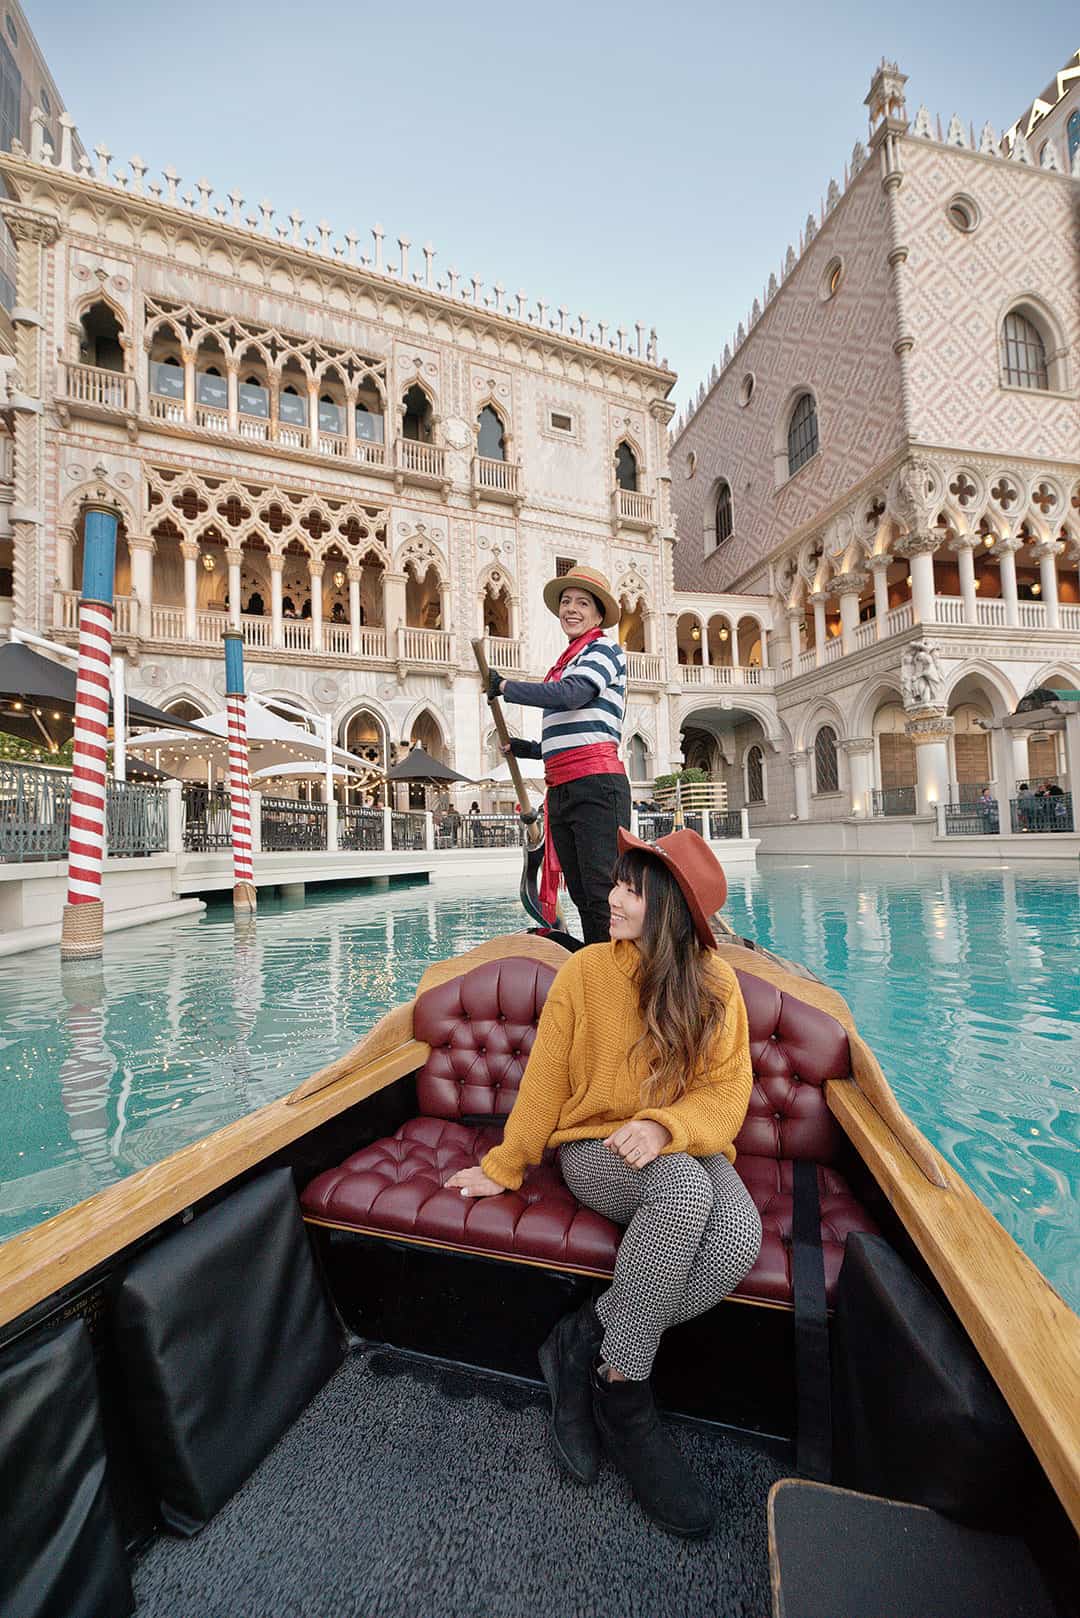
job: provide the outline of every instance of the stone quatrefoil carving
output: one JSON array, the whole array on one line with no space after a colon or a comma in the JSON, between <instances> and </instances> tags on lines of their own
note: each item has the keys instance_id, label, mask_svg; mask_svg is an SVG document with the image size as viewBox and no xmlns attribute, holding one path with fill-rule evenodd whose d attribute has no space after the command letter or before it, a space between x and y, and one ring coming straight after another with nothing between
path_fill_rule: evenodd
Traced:
<instances>
[{"instance_id":1,"label":"stone quatrefoil carving","mask_svg":"<svg viewBox=\"0 0 1080 1618\"><path fill-rule=\"evenodd\" d=\"M960 472L949 486L949 491L961 507L966 507L976 495L976 488L974 484L965 474Z\"/></svg>"},{"instance_id":2,"label":"stone quatrefoil carving","mask_svg":"<svg viewBox=\"0 0 1080 1618\"><path fill-rule=\"evenodd\" d=\"M1003 475L991 489L991 498L1007 511L1011 505L1015 503L1018 497L1017 488Z\"/></svg>"},{"instance_id":3,"label":"stone quatrefoil carving","mask_svg":"<svg viewBox=\"0 0 1080 1618\"><path fill-rule=\"evenodd\" d=\"M1058 497L1055 491L1045 482L1041 482L1031 497L1033 502L1037 506L1044 518L1048 513L1058 502Z\"/></svg>"}]
</instances>

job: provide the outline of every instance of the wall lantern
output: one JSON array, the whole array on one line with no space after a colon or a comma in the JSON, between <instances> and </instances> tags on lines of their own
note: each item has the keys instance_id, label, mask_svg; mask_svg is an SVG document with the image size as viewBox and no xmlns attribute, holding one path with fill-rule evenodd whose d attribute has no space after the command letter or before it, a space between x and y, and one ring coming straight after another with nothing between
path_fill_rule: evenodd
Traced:
<instances>
[{"instance_id":1,"label":"wall lantern","mask_svg":"<svg viewBox=\"0 0 1080 1618\"><path fill-rule=\"evenodd\" d=\"M342 589L346 581L346 576L342 571L338 570L333 574L333 586L338 590Z\"/></svg>"}]
</instances>

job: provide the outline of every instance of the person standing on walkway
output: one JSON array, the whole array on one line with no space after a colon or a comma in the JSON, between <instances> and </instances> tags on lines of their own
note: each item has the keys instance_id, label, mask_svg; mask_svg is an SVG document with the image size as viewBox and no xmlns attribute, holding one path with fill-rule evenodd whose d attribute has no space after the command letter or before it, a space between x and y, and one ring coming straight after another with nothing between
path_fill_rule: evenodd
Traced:
<instances>
[{"instance_id":1,"label":"person standing on walkway","mask_svg":"<svg viewBox=\"0 0 1080 1618\"><path fill-rule=\"evenodd\" d=\"M548 581L542 594L546 607L558 617L569 644L541 683L509 680L491 670L487 697L544 709L540 744L517 738L510 743L514 757L542 759L547 787L545 806L546 841L540 900L547 925L554 925L559 881L562 876L581 917L585 944L609 940L609 895L619 828L629 828L631 796L628 779L618 752L623 722L626 685L626 656L623 647L602 633L619 622L620 610L604 574L589 566L576 564L568 573Z\"/></svg>"},{"instance_id":2,"label":"person standing on walkway","mask_svg":"<svg viewBox=\"0 0 1080 1618\"><path fill-rule=\"evenodd\" d=\"M735 972L719 958L710 919L727 897L724 873L704 840L686 828L649 844L621 830L610 898L610 941L576 951L561 967L548 993L528 1062L500 1144L445 1182L465 1197L490 1197L516 1188L549 1146L558 1146L562 1177L579 1202L623 1226L611 1285L559 1322L537 1352L552 1398L552 1437L559 1464L582 1484L596 1481L601 1447L630 1483L644 1511L663 1528L684 1537L707 1533L714 1507L657 1417L648 1380L665 1330L708 1311L739 1284L759 1257L761 1217L734 1166L735 1140L747 1113L753 1082L747 1012Z\"/></svg>"}]
</instances>

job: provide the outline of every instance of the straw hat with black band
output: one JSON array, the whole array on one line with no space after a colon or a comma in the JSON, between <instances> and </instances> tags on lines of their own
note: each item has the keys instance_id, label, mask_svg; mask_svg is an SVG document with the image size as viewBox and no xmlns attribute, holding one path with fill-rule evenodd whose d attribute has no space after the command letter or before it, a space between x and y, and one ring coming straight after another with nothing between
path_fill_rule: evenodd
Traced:
<instances>
[{"instance_id":1,"label":"straw hat with black band","mask_svg":"<svg viewBox=\"0 0 1080 1618\"><path fill-rule=\"evenodd\" d=\"M617 836L619 852L637 851L655 858L664 864L678 884L689 909L700 943L714 950L718 945L709 918L722 908L727 896L727 884L723 869L702 837L690 828L677 830L653 842L647 842L620 827Z\"/></svg>"},{"instance_id":2,"label":"straw hat with black band","mask_svg":"<svg viewBox=\"0 0 1080 1618\"><path fill-rule=\"evenodd\" d=\"M575 564L568 573L552 578L543 588L543 599L549 610L558 618L562 593L569 588L578 588L593 596L602 615L602 627L606 629L618 623L622 613L619 604L613 595L607 577L597 569L585 564Z\"/></svg>"}]
</instances>

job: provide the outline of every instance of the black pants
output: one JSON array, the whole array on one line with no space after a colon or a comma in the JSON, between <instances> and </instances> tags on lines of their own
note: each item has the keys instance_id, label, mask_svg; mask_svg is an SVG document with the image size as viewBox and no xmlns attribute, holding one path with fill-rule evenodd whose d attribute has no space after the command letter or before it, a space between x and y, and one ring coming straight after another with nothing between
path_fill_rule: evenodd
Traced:
<instances>
[{"instance_id":1,"label":"black pants","mask_svg":"<svg viewBox=\"0 0 1080 1618\"><path fill-rule=\"evenodd\" d=\"M546 798L547 827L560 861L570 895L581 914L585 944L608 941L609 934L609 895L613 868L617 858L617 828L629 829L631 796L628 778L620 774L589 775L549 789Z\"/></svg>"}]
</instances>

